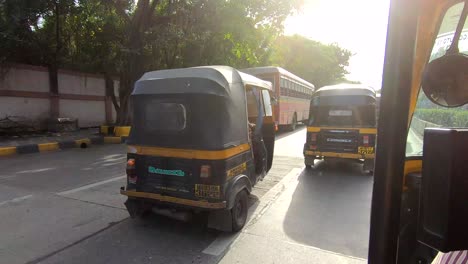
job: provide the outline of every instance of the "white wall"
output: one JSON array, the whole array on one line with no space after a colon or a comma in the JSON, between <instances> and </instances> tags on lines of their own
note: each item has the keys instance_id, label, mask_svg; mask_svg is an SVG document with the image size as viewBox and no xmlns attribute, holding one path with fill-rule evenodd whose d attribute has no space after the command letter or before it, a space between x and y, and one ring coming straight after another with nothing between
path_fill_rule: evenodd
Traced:
<instances>
[{"instance_id":1,"label":"white wall","mask_svg":"<svg viewBox=\"0 0 468 264\"><path fill-rule=\"evenodd\" d=\"M60 99L59 103L60 117L65 117L78 118L80 127L98 126L106 123L106 111L104 97L106 95L105 84L105 80L103 76L76 72L64 71L59 71L58 78L59 90L59 94L71 94L89 96L103 96L103 101L91 100L78 100ZM44 93L40 97L45 97L49 96L49 75L47 68L43 67L24 65L12 65L8 70L4 76L0 76L0 93L2 90L26 92L24 91ZM28 94L27 97L19 97L25 94L17 94L13 97L10 91L3 96L0 95L0 118L7 116L16 116L23 117L39 123L50 117L50 100L47 98L30 98L36 94ZM115 80L114 83L115 94L118 95L119 81ZM112 118L115 122L116 113L112 105Z\"/></svg>"},{"instance_id":2,"label":"white wall","mask_svg":"<svg viewBox=\"0 0 468 264\"><path fill-rule=\"evenodd\" d=\"M89 127L102 125L106 122L105 109L105 101L92 101L72 100L68 100L60 99L59 107L60 109L60 116L65 117L78 118L78 125L81 127Z\"/></svg>"},{"instance_id":3,"label":"white wall","mask_svg":"<svg viewBox=\"0 0 468 264\"><path fill-rule=\"evenodd\" d=\"M93 95L101 96L105 96L105 82L104 78L91 77L84 75L78 75L63 73L59 73L58 77L59 89L60 93L67 94Z\"/></svg>"},{"instance_id":4,"label":"white wall","mask_svg":"<svg viewBox=\"0 0 468 264\"><path fill-rule=\"evenodd\" d=\"M19 116L38 121L45 119L49 116L50 107L49 103L49 99L30 98L14 97L0 96L0 118L7 116Z\"/></svg>"},{"instance_id":5,"label":"white wall","mask_svg":"<svg viewBox=\"0 0 468 264\"><path fill-rule=\"evenodd\" d=\"M7 90L27 91L42 92L49 92L49 79L48 72L30 69L14 68L10 68L4 78L0 80L0 89Z\"/></svg>"}]
</instances>

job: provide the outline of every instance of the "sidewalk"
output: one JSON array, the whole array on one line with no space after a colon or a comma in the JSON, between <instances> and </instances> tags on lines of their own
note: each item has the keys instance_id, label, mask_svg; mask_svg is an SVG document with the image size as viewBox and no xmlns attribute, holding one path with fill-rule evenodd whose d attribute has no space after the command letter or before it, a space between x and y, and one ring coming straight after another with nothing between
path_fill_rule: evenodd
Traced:
<instances>
[{"instance_id":1,"label":"sidewalk","mask_svg":"<svg viewBox=\"0 0 468 264\"><path fill-rule=\"evenodd\" d=\"M274 188L267 193L256 208L250 221L232 244L222 259L220 263L266 263L347 263L351 264L366 263L365 259L334 252L311 246L313 240L331 240L320 243L327 245L329 249L339 248L350 248L357 247L353 244L362 244L363 236L355 235L359 238L352 238L352 232L360 233L359 227L355 230L344 230L348 225L339 226L338 221L348 221L352 225L356 225L353 221L354 215L350 215L350 219L336 219L332 215L318 215L314 217L325 221L317 226L308 222L313 222L302 208L307 208L309 203L316 203L320 201L310 201L308 196L301 195L302 202L298 203L296 195L300 177L304 177L304 173L300 174L302 170L294 169ZM330 227L330 223L326 224L326 220L335 226L340 237L325 230ZM362 252L363 250L354 248L348 252ZM320 202L325 206L327 197ZM315 192L312 188L309 192ZM336 251L344 251L336 249Z\"/></svg>"}]
</instances>

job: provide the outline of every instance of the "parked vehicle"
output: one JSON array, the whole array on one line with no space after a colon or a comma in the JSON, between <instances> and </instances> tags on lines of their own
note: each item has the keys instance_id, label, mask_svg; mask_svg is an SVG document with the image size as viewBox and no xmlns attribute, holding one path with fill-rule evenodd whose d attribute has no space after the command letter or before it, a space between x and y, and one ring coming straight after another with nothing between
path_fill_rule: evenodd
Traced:
<instances>
[{"instance_id":1,"label":"parked vehicle","mask_svg":"<svg viewBox=\"0 0 468 264\"><path fill-rule=\"evenodd\" d=\"M279 127L285 128L291 131L295 130L297 123L301 122L305 124L309 116L309 103L311 96L315 89L314 85L287 71L279 67L268 66L266 67L259 67L244 69L242 71L272 83L274 94L277 100L277 103L274 107L275 124Z\"/></svg>"},{"instance_id":2,"label":"parked vehicle","mask_svg":"<svg viewBox=\"0 0 468 264\"><path fill-rule=\"evenodd\" d=\"M121 194L129 196L125 204L132 217L143 215L151 210L179 218L187 218L194 212L209 212L208 223L210 227L226 231L238 231L244 226L247 217L248 203L248 196L255 184L265 176L272 166L275 134L271 101L272 92L271 84L227 66L208 66L204 67L156 71L145 73L136 83L132 94L133 106L133 126L127 142L128 146L127 163L127 186L121 188Z\"/></svg>"}]
</instances>

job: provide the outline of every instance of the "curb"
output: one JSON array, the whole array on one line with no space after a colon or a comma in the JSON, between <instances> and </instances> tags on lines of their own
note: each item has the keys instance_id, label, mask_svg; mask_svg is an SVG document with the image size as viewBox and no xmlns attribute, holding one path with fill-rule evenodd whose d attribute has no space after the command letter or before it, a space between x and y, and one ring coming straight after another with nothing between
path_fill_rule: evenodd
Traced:
<instances>
[{"instance_id":1,"label":"curb","mask_svg":"<svg viewBox=\"0 0 468 264\"><path fill-rule=\"evenodd\" d=\"M54 142L43 143L37 144L30 144L12 147L0 147L0 157L14 155L19 154L42 153L72 148L85 148L92 145L107 144L118 144L125 143L127 137L125 136L120 137L110 136L104 136L100 135L98 136L93 136L88 138L84 138L75 140L65 140Z\"/></svg>"},{"instance_id":2,"label":"curb","mask_svg":"<svg viewBox=\"0 0 468 264\"><path fill-rule=\"evenodd\" d=\"M129 133L130 133L131 127L129 126L108 126L102 125L104 126L100 126L100 134L108 136L123 137L128 137Z\"/></svg>"}]
</instances>

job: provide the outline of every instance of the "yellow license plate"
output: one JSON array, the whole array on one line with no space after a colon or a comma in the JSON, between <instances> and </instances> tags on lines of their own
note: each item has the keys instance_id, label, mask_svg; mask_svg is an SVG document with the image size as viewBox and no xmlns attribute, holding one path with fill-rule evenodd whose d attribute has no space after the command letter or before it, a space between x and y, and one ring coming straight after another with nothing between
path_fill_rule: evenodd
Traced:
<instances>
[{"instance_id":1,"label":"yellow license plate","mask_svg":"<svg viewBox=\"0 0 468 264\"><path fill-rule=\"evenodd\" d=\"M202 198L219 198L220 196L220 186L218 185L209 185L199 184L195 184L195 196Z\"/></svg>"},{"instance_id":2,"label":"yellow license plate","mask_svg":"<svg viewBox=\"0 0 468 264\"><path fill-rule=\"evenodd\" d=\"M373 154L374 152L374 147L358 147L358 153L361 154Z\"/></svg>"}]
</instances>

